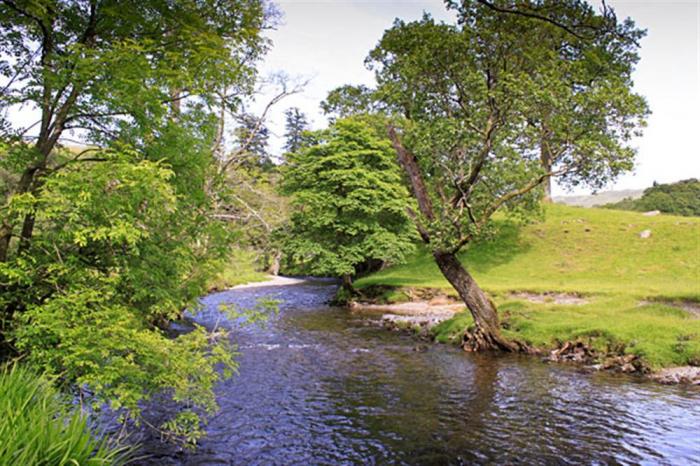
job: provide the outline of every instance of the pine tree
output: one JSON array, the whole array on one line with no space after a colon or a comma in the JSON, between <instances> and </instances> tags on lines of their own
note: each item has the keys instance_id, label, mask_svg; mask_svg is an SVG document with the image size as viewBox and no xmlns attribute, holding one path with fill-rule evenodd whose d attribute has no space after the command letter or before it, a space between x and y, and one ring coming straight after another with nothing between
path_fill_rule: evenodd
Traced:
<instances>
[{"instance_id":1,"label":"pine tree","mask_svg":"<svg viewBox=\"0 0 700 466\"><path fill-rule=\"evenodd\" d=\"M286 142L284 146L285 151L290 152L296 152L304 145L304 132L310 129L306 115L296 107L291 107L285 111L285 121L286 132L285 134Z\"/></svg>"}]
</instances>

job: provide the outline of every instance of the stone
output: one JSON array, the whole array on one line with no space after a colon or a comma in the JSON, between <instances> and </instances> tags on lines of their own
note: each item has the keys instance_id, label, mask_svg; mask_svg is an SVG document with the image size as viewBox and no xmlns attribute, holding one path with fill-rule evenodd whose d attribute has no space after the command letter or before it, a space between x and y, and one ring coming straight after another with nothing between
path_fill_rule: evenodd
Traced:
<instances>
[{"instance_id":1,"label":"stone","mask_svg":"<svg viewBox=\"0 0 700 466\"><path fill-rule=\"evenodd\" d=\"M645 230L643 230L643 231L639 233L639 237L643 239L646 239L650 237L652 233L653 232L649 229Z\"/></svg>"}]
</instances>

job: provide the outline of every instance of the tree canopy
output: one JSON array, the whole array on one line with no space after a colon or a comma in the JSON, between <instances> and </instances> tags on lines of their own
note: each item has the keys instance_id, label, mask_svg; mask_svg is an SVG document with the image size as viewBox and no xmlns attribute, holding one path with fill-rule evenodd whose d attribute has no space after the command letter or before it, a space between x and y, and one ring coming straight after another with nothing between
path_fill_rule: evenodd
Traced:
<instances>
[{"instance_id":1,"label":"tree canopy","mask_svg":"<svg viewBox=\"0 0 700 466\"><path fill-rule=\"evenodd\" d=\"M220 204L227 197L221 163L214 154L221 138L224 111L234 112L254 89L257 64L269 45L261 33L275 18L275 11L264 1L242 0L183 2L87 0L75 1L41 1L0 0L0 74L3 80L0 104L0 171L3 181L0 202L0 354L17 355L61 381L90 395L97 405L106 401L138 418L140 400L165 391L184 408L167 427L179 440L194 441L199 433L199 414L215 409L213 384L235 368L227 337L220 331L214 334L201 329L170 339L165 329L206 290L206 284L228 252L237 231L218 217ZM37 113L37 122L26 126L13 125L6 115L21 107ZM214 370L220 362L224 371Z\"/></svg>"},{"instance_id":2,"label":"tree canopy","mask_svg":"<svg viewBox=\"0 0 700 466\"><path fill-rule=\"evenodd\" d=\"M304 147L299 151L288 155L288 165L283 169L282 191L291 196L291 217L284 247L292 259L303 265L309 273L324 276L345 277L348 282L361 264L371 260L393 263L400 261L413 247L413 228L407 216L408 193L401 182L401 177L389 140L380 137L370 125L359 119L337 120L329 129L312 133L315 144Z\"/></svg>"}]
</instances>

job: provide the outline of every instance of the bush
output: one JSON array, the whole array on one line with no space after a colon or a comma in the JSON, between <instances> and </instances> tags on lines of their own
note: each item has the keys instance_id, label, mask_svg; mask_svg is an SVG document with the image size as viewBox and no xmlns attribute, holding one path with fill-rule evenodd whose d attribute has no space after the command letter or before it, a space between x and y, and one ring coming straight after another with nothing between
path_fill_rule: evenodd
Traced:
<instances>
[{"instance_id":1,"label":"bush","mask_svg":"<svg viewBox=\"0 0 700 466\"><path fill-rule=\"evenodd\" d=\"M95 436L87 425L87 418L80 410L71 406L47 380L22 367L14 366L0 369L0 440L0 464L29 466L36 465L113 465L124 464L130 454L130 449L112 444L108 439Z\"/></svg>"}]
</instances>

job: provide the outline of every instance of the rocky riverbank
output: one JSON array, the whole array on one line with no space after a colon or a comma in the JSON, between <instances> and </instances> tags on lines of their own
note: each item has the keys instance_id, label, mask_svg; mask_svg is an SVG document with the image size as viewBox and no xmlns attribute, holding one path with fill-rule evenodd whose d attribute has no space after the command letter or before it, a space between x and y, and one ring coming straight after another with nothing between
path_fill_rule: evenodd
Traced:
<instances>
[{"instance_id":1,"label":"rocky riverbank","mask_svg":"<svg viewBox=\"0 0 700 466\"><path fill-rule=\"evenodd\" d=\"M393 331L401 331L408 332L424 340L435 340L434 327L453 318L458 313L465 310L464 304L440 290L403 288L398 291L380 287L364 291L364 295L359 297L365 301L353 301L348 304L350 311L364 316L370 322ZM635 374L663 384L683 384L700 385L700 367L692 366L672 367L654 371L641 356L625 352L625 344L606 345L603 349L594 345L591 337L559 342L552 348L538 348L533 352L540 355L544 362L577 364L591 371L602 371ZM550 303L572 305L580 305L588 302L586 298L580 295L559 293L518 293L509 293L509 298L521 299L536 303ZM455 339L454 343L462 345L464 341ZM396 296L403 302L391 302Z\"/></svg>"}]
</instances>

